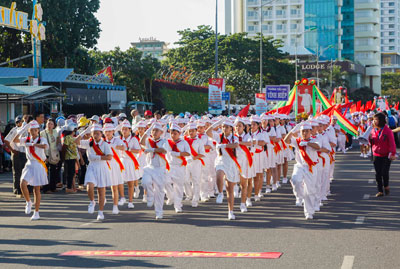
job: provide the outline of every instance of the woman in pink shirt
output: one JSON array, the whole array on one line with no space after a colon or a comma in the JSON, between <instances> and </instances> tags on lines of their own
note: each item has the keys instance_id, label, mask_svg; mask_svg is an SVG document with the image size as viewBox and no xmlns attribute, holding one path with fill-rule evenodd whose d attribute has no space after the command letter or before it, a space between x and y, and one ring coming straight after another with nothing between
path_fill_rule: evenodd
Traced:
<instances>
[{"instance_id":1,"label":"woman in pink shirt","mask_svg":"<svg viewBox=\"0 0 400 269\"><path fill-rule=\"evenodd\" d=\"M395 160L396 156L396 147L392 130L386 125L386 116L382 113L377 113L373 119L373 129L370 135L370 142L372 146L373 158L374 167L376 172L376 180L378 191L375 197L380 197L384 195L389 195L389 173L391 161Z\"/></svg>"}]
</instances>

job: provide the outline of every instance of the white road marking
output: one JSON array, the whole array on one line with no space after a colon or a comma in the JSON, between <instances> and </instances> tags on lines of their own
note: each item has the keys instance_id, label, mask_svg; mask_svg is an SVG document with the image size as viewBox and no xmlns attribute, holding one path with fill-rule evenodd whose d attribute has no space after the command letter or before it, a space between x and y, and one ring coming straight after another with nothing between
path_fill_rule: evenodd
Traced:
<instances>
[{"instance_id":1,"label":"white road marking","mask_svg":"<svg viewBox=\"0 0 400 269\"><path fill-rule=\"evenodd\" d=\"M97 222L97 220L93 220L93 221L86 223L80 225L80 227L82 227L90 225Z\"/></svg>"},{"instance_id":2,"label":"white road marking","mask_svg":"<svg viewBox=\"0 0 400 269\"><path fill-rule=\"evenodd\" d=\"M342 269L352 269L353 267L353 265L355 257L353 256L344 256L343 262L341 268Z\"/></svg>"},{"instance_id":3,"label":"white road marking","mask_svg":"<svg viewBox=\"0 0 400 269\"><path fill-rule=\"evenodd\" d=\"M371 169L370 172L375 172L375 169Z\"/></svg>"},{"instance_id":4,"label":"white road marking","mask_svg":"<svg viewBox=\"0 0 400 269\"><path fill-rule=\"evenodd\" d=\"M358 216L355 222L355 224L363 224L365 219L365 217L363 216Z\"/></svg>"},{"instance_id":5,"label":"white road marking","mask_svg":"<svg viewBox=\"0 0 400 269\"><path fill-rule=\"evenodd\" d=\"M373 179L369 179L368 183L371 184L375 181Z\"/></svg>"},{"instance_id":6,"label":"white road marking","mask_svg":"<svg viewBox=\"0 0 400 269\"><path fill-rule=\"evenodd\" d=\"M364 194L363 199L369 199L370 198L370 194Z\"/></svg>"}]
</instances>

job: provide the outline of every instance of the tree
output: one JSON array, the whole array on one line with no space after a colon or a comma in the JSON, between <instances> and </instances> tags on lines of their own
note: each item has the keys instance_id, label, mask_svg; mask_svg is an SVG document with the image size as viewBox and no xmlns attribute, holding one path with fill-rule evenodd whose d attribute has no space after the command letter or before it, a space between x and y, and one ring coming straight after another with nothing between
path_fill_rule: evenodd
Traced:
<instances>
[{"instance_id":1,"label":"tree","mask_svg":"<svg viewBox=\"0 0 400 269\"><path fill-rule=\"evenodd\" d=\"M227 78L227 86L231 86L235 97L245 103L254 98L253 94L256 90L255 85L259 85L260 41L260 36L253 38L248 38L246 33L239 33L231 35L219 35L219 60L218 65L220 73L219 76ZM198 26L196 30L187 29L178 32L180 36L180 40L176 43L180 47L172 49L166 54L167 59L163 64L168 65L185 67L194 71L194 79L191 81L203 81L204 74L209 74L209 77L213 76L215 65L215 33L210 26ZM292 84L294 76L294 66L285 59L286 55L279 50L281 43L280 41L272 41L271 38L263 37L263 84ZM240 78L244 78L246 82L239 82ZM196 79L199 75L200 79Z\"/></svg>"},{"instance_id":2,"label":"tree","mask_svg":"<svg viewBox=\"0 0 400 269\"><path fill-rule=\"evenodd\" d=\"M42 41L42 59L43 67L64 67L66 58L70 66L74 67L76 72L83 73L91 73L90 64L81 60L90 56L87 49L95 48L100 32L100 24L95 15L100 6L100 0L40 0L44 12L43 19L46 23L46 41ZM1 50L0 59L3 61L28 54L32 51L31 36L12 29L4 29L0 34L0 40ZM32 2L24 0L4 0L1 5L10 6L12 2L16 2L18 10L26 12L31 16L32 12ZM17 66L32 66L32 59L13 64Z\"/></svg>"},{"instance_id":3,"label":"tree","mask_svg":"<svg viewBox=\"0 0 400 269\"><path fill-rule=\"evenodd\" d=\"M320 78L324 78L323 79L320 84L321 89L330 89L331 94L334 88L342 86L348 89L350 89L350 84L348 78L349 74L345 71L342 71L340 66L334 65L333 64L332 73L331 72L330 68L321 72L321 74ZM332 88L330 87L331 83L331 73L332 75Z\"/></svg>"},{"instance_id":4,"label":"tree","mask_svg":"<svg viewBox=\"0 0 400 269\"><path fill-rule=\"evenodd\" d=\"M396 89L400 89L400 74L398 73L390 73L386 72L388 73L383 73L382 76L381 80L382 82L382 91L384 91Z\"/></svg>"},{"instance_id":5,"label":"tree","mask_svg":"<svg viewBox=\"0 0 400 269\"><path fill-rule=\"evenodd\" d=\"M107 66L111 66L112 68L114 79L116 84L127 86L128 100L137 100L152 101L151 83L160 67L158 60L149 56L143 57L143 53L136 48L132 47L125 51L123 51L118 47L113 50L107 52L91 51L90 53L95 63L96 70L99 70Z\"/></svg>"},{"instance_id":6,"label":"tree","mask_svg":"<svg viewBox=\"0 0 400 269\"><path fill-rule=\"evenodd\" d=\"M370 87L363 87L349 93L349 98L350 100L359 101L361 100L364 104L368 101L373 100L374 97L377 96Z\"/></svg>"}]
</instances>

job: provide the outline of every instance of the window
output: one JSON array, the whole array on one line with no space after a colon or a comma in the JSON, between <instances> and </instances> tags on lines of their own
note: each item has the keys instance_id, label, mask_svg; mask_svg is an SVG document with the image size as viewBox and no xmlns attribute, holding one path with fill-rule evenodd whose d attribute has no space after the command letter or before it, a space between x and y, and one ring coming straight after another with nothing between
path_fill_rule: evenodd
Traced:
<instances>
[{"instance_id":1,"label":"window","mask_svg":"<svg viewBox=\"0 0 400 269\"><path fill-rule=\"evenodd\" d=\"M291 30L296 30L297 28L297 24L291 24L290 27Z\"/></svg>"},{"instance_id":2,"label":"window","mask_svg":"<svg viewBox=\"0 0 400 269\"><path fill-rule=\"evenodd\" d=\"M389 32L389 36L394 36L395 34L395 32Z\"/></svg>"},{"instance_id":3,"label":"window","mask_svg":"<svg viewBox=\"0 0 400 269\"><path fill-rule=\"evenodd\" d=\"M395 12L395 10L394 9L390 9L388 13L390 14L394 14Z\"/></svg>"},{"instance_id":4,"label":"window","mask_svg":"<svg viewBox=\"0 0 400 269\"><path fill-rule=\"evenodd\" d=\"M279 16L285 16L285 10L276 10L276 15Z\"/></svg>"},{"instance_id":5,"label":"window","mask_svg":"<svg viewBox=\"0 0 400 269\"><path fill-rule=\"evenodd\" d=\"M388 27L390 29L394 29L395 27L395 25L393 24L389 24Z\"/></svg>"},{"instance_id":6,"label":"window","mask_svg":"<svg viewBox=\"0 0 400 269\"><path fill-rule=\"evenodd\" d=\"M367 17L371 17L373 16L373 12L370 10L357 10L355 13L355 17L363 17L361 18Z\"/></svg>"},{"instance_id":7,"label":"window","mask_svg":"<svg viewBox=\"0 0 400 269\"><path fill-rule=\"evenodd\" d=\"M283 25L281 24L277 24L276 27L277 30L282 30L283 29Z\"/></svg>"},{"instance_id":8,"label":"window","mask_svg":"<svg viewBox=\"0 0 400 269\"><path fill-rule=\"evenodd\" d=\"M357 32L361 32L372 31L373 29L372 30L372 25L368 24L359 24L355 25L355 31Z\"/></svg>"},{"instance_id":9,"label":"window","mask_svg":"<svg viewBox=\"0 0 400 269\"><path fill-rule=\"evenodd\" d=\"M369 38L359 38L355 40L355 44L358 46L366 46L371 45L373 44L373 40Z\"/></svg>"},{"instance_id":10,"label":"window","mask_svg":"<svg viewBox=\"0 0 400 269\"><path fill-rule=\"evenodd\" d=\"M389 50L395 50L395 47L393 46L389 46Z\"/></svg>"},{"instance_id":11,"label":"window","mask_svg":"<svg viewBox=\"0 0 400 269\"><path fill-rule=\"evenodd\" d=\"M265 10L267 11L263 11L263 17L266 18L271 18L272 16L272 10Z\"/></svg>"},{"instance_id":12,"label":"window","mask_svg":"<svg viewBox=\"0 0 400 269\"><path fill-rule=\"evenodd\" d=\"M395 41L395 39L389 39L389 43L394 43Z\"/></svg>"},{"instance_id":13,"label":"window","mask_svg":"<svg viewBox=\"0 0 400 269\"><path fill-rule=\"evenodd\" d=\"M360 52L356 53L356 58L361 59L371 59L373 58L373 54L369 52Z\"/></svg>"},{"instance_id":14,"label":"window","mask_svg":"<svg viewBox=\"0 0 400 269\"><path fill-rule=\"evenodd\" d=\"M395 17L389 17L388 20L390 22L394 22L395 21Z\"/></svg>"},{"instance_id":15,"label":"window","mask_svg":"<svg viewBox=\"0 0 400 269\"><path fill-rule=\"evenodd\" d=\"M391 7L395 6L395 3L393 2L389 2L389 6Z\"/></svg>"},{"instance_id":16,"label":"window","mask_svg":"<svg viewBox=\"0 0 400 269\"><path fill-rule=\"evenodd\" d=\"M255 30L255 26L253 25L249 25L248 28L248 32L254 32Z\"/></svg>"}]
</instances>

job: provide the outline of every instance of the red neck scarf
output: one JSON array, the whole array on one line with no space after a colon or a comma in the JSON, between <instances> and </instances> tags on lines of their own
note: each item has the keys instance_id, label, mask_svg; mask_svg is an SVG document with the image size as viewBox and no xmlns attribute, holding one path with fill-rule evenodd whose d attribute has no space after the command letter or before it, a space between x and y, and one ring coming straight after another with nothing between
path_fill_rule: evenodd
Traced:
<instances>
[{"instance_id":1,"label":"red neck scarf","mask_svg":"<svg viewBox=\"0 0 400 269\"><path fill-rule=\"evenodd\" d=\"M169 171L170 170L170 166L166 158L165 154L157 152L155 154L158 154L160 157L161 158L165 161L166 165L166 169ZM153 140L150 138L148 138L149 143L151 147L156 149L157 148L158 148L157 144L158 140L157 142ZM155 155L152 157L154 158Z\"/></svg>"},{"instance_id":2,"label":"red neck scarf","mask_svg":"<svg viewBox=\"0 0 400 269\"><path fill-rule=\"evenodd\" d=\"M130 136L128 141L123 138L122 138L127 148L127 150L125 150L125 152L130 159L131 159L134 164L135 168L135 170L138 170L139 168L139 164L136 158L133 153L129 150L129 142L131 141L132 137L133 136Z\"/></svg>"},{"instance_id":3,"label":"red neck scarf","mask_svg":"<svg viewBox=\"0 0 400 269\"><path fill-rule=\"evenodd\" d=\"M35 160L39 162L44 168L47 174L48 171L46 163L37 155L35 151L35 147L33 146L29 146L29 151ZM31 139L30 135L29 137L28 135L26 142L27 143L29 143ZM40 143L40 136L37 142L39 145Z\"/></svg>"},{"instance_id":4,"label":"red neck scarf","mask_svg":"<svg viewBox=\"0 0 400 269\"><path fill-rule=\"evenodd\" d=\"M296 141L298 145L300 153L303 159L307 164L309 167L310 174L311 173L313 173L313 168L317 163L312 161L312 160L309 156L306 151L306 147L300 146L301 138L297 138Z\"/></svg>"},{"instance_id":5,"label":"red neck scarf","mask_svg":"<svg viewBox=\"0 0 400 269\"><path fill-rule=\"evenodd\" d=\"M198 156L199 155L194 149L192 145L193 145L193 142L197 139L193 139L187 136L184 136L185 141L187 141L190 147L191 153L194 157ZM203 166L205 166L205 163L203 159L201 158L199 158L199 159Z\"/></svg>"},{"instance_id":6,"label":"red neck scarf","mask_svg":"<svg viewBox=\"0 0 400 269\"><path fill-rule=\"evenodd\" d=\"M241 172L242 172L240 164L239 164L237 159L234 153L233 149L229 148L225 148L226 151L231 158L237 166L241 174ZM226 137L222 138L222 133L220 136L221 144L230 144L230 142Z\"/></svg>"},{"instance_id":7,"label":"red neck scarf","mask_svg":"<svg viewBox=\"0 0 400 269\"><path fill-rule=\"evenodd\" d=\"M248 161L249 167L252 167L253 163L253 159L252 158L251 152L250 152L248 147L244 145L239 145L241 149L245 152L246 157ZM243 139L240 135L239 138L239 142L242 142Z\"/></svg>"},{"instance_id":8,"label":"red neck scarf","mask_svg":"<svg viewBox=\"0 0 400 269\"><path fill-rule=\"evenodd\" d=\"M104 156L105 155L101 150L97 143L95 142L93 138L90 138L90 141L92 145L93 150L95 151L96 155L100 156ZM108 161L106 161L107 165L111 171L111 167Z\"/></svg>"},{"instance_id":9,"label":"red neck scarf","mask_svg":"<svg viewBox=\"0 0 400 269\"><path fill-rule=\"evenodd\" d=\"M172 151L176 152L180 152L178 148L177 143L178 143L182 140L177 141L179 142L175 142L172 140L168 140L168 142L169 144L172 149ZM179 157L182 161L181 167L182 166L187 166L187 161L185 157L183 156L179 156L178 159Z\"/></svg>"},{"instance_id":10,"label":"red neck scarf","mask_svg":"<svg viewBox=\"0 0 400 269\"><path fill-rule=\"evenodd\" d=\"M119 156L112 146L111 147L111 148L113 155L114 160L118 163L119 167L121 172L125 170L124 166L122 162L119 157ZM104 139L108 144L112 144L111 143L114 138L109 142Z\"/></svg>"}]
</instances>

